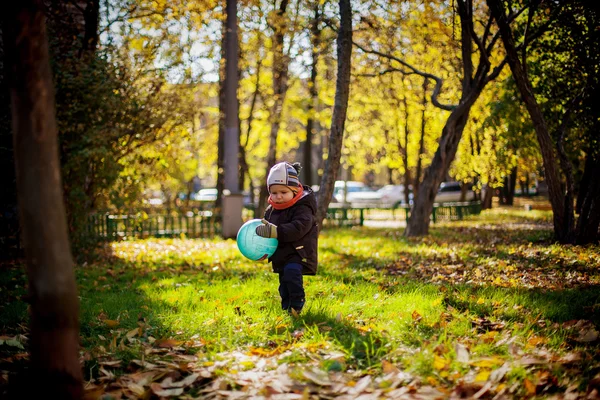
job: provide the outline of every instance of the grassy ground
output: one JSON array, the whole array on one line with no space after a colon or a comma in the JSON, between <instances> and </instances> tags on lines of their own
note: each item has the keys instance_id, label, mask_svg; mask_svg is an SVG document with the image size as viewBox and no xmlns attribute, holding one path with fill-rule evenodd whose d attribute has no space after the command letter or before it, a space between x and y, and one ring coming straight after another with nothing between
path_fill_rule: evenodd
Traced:
<instances>
[{"instance_id":1,"label":"grassy ground","mask_svg":"<svg viewBox=\"0 0 600 400\"><path fill-rule=\"evenodd\" d=\"M307 306L298 318L280 312L276 278L266 263L249 262L238 253L234 241L171 239L118 242L99 249L97 261L77 268L81 305L82 360L90 399L101 396L205 398L255 397L291 398L424 397L544 397L556 394L573 398L599 394L600 250L598 246L581 247L553 244L549 212L538 206L531 211L515 208L497 208L465 221L434 225L429 236L418 239L404 239L402 230L358 228L323 231L320 239L318 276L306 278ZM6 383L27 357L26 305L19 298L24 294L25 278L20 267L0 270L1 307L0 330L2 383Z\"/></svg>"}]
</instances>

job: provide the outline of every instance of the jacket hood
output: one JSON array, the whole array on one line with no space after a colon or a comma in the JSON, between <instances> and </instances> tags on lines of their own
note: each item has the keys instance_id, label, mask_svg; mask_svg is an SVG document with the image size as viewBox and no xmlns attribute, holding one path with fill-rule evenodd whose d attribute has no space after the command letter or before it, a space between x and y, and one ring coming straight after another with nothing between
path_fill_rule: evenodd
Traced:
<instances>
[{"instance_id":1,"label":"jacket hood","mask_svg":"<svg viewBox=\"0 0 600 400\"><path fill-rule=\"evenodd\" d=\"M315 215L317 210L317 205L316 196L314 192L311 187L304 185L303 186L303 191L304 189L303 197L295 204L301 204L308 205L312 210Z\"/></svg>"}]
</instances>

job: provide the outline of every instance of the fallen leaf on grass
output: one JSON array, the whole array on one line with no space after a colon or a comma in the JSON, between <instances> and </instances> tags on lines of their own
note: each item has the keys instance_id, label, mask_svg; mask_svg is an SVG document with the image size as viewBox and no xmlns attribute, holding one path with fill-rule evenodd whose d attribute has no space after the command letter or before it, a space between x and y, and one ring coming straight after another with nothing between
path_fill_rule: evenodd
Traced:
<instances>
[{"instance_id":1,"label":"fallen leaf on grass","mask_svg":"<svg viewBox=\"0 0 600 400\"><path fill-rule=\"evenodd\" d=\"M16 348L24 349L24 348L21 342L15 337L4 336L0 336L0 345L5 344L12 347L18 347Z\"/></svg>"},{"instance_id":2,"label":"fallen leaf on grass","mask_svg":"<svg viewBox=\"0 0 600 400\"><path fill-rule=\"evenodd\" d=\"M129 382L126 387L129 391L130 391L135 395L140 398L144 397L146 390L144 387L138 384L133 382Z\"/></svg>"},{"instance_id":3,"label":"fallen leaf on grass","mask_svg":"<svg viewBox=\"0 0 600 400\"><path fill-rule=\"evenodd\" d=\"M360 379L349 391L350 394L357 394L361 393L371 385L372 381L371 375L367 375Z\"/></svg>"},{"instance_id":4,"label":"fallen leaf on grass","mask_svg":"<svg viewBox=\"0 0 600 400\"><path fill-rule=\"evenodd\" d=\"M582 358L581 354L577 353L568 353L557 360L558 363L565 364L575 364L579 363L582 359Z\"/></svg>"},{"instance_id":5,"label":"fallen leaf on grass","mask_svg":"<svg viewBox=\"0 0 600 400\"><path fill-rule=\"evenodd\" d=\"M388 361L384 360L382 362L382 369L385 374L392 373L397 373L401 371L393 364Z\"/></svg>"},{"instance_id":6,"label":"fallen leaf on grass","mask_svg":"<svg viewBox=\"0 0 600 400\"><path fill-rule=\"evenodd\" d=\"M97 364L104 366L109 367L117 367L121 365L121 360L115 360L111 361L101 361Z\"/></svg>"},{"instance_id":7,"label":"fallen leaf on grass","mask_svg":"<svg viewBox=\"0 0 600 400\"><path fill-rule=\"evenodd\" d=\"M151 383L150 387L153 393L158 396L164 397L175 396L179 396L183 394L184 389L182 388L163 389L163 388L160 384L156 383Z\"/></svg>"},{"instance_id":8,"label":"fallen leaf on grass","mask_svg":"<svg viewBox=\"0 0 600 400\"><path fill-rule=\"evenodd\" d=\"M127 331L126 337L130 339L140 334L141 329L138 327L133 329L128 332Z\"/></svg>"},{"instance_id":9,"label":"fallen leaf on grass","mask_svg":"<svg viewBox=\"0 0 600 400\"><path fill-rule=\"evenodd\" d=\"M130 362L144 368L151 369L153 369L157 367L156 365L145 361L135 359Z\"/></svg>"},{"instance_id":10,"label":"fallen leaf on grass","mask_svg":"<svg viewBox=\"0 0 600 400\"><path fill-rule=\"evenodd\" d=\"M115 320L104 319L106 320L102 321L104 322L106 326L110 328L114 328L118 326L119 326L119 321Z\"/></svg>"},{"instance_id":11,"label":"fallen leaf on grass","mask_svg":"<svg viewBox=\"0 0 600 400\"><path fill-rule=\"evenodd\" d=\"M526 356L522 358L518 361L523 365L535 365L546 364L547 362L548 361L538 359L538 358L530 356Z\"/></svg>"},{"instance_id":12,"label":"fallen leaf on grass","mask_svg":"<svg viewBox=\"0 0 600 400\"><path fill-rule=\"evenodd\" d=\"M183 379L184 380L174 382L172 378L170 377L165 378L160 384L163 388L183 388L191 385L197 380L200 375L198 373L194 373Z\"/></svg>"},{"instance_id":13,"label":"fallen leaf on grass","mask_svg":"<svg viewBox=\"0 0 600 400\"><path fill-rule=\"evenodd\" d=\"M178 340L172 339L160 339L155 342L156 346L160 348L172 348L178 346L184 342Z\"/></svg>"},{"instance_id":14,"label":"fallen leaf on grass","mask_svg":"<svg viewBox=\"0 0 600 400\"><path fill-rule=\"evenodd\" d=\"M321 370L314 368L316 369L308 369L303 371L303 376L308 380L320 386L330 386L331 384L328 374Z\"/></svg>"},{"instance_id":15,"label":"fallen leaf on grass","mask_svg":"<svg viewBox=\"0 0 600 400\"><path fill-rule=\"evenodd\" d=\"M581 343L589 343L594 342L598 339L599 335L598 331L597 331L592 327L588 329L582 329L579 333L579 335L575 340Z\"/></svg>"},{"instance_id":16,"label":"fallen leaf on grass","mask_svg":"<svg viewBox=\"0 0 600 400\"><path fill-rule=\"evenodd\" d=\"M525 378L523 384L524 382L525 391L526 389L527 394L531 396L536 394L536 385L529 380L530 379Z\"/></svg>"},{"instance_id":17,"label":"fallen leaf on grass","mask_svg":"<svg viewBox=\"0 0 600 400\"><path fill-rule=\"evenodd\" d=\"M464 363L468 363L470 359L470 354L467 348L462 344L457 342L455 345L456 360L459 362Z\"/></svg>"},{"instance_id":18,"label":"fallen leaf on grass","mask_svg":"<svg viewBox=\"0 0 600 400\"><path fill-rule=\"evenodd\" d=\"M422 316L415 310L414 310L411 315L413 321L418 322L422 319Z\"/></svg>"},{"instance_id":19,"label":"fallen leaf on grass","mask_svg":"<svg viewBox=\"0 0 600 400\"><path fill-rule=\"evenodd\" d=\"M497 357L492 357L490 358L485 358L478 360L473 361L472 360L471 365L483 368L490 368L504 364L505 361L501 358Z\"/></svg>"}]
</instances>

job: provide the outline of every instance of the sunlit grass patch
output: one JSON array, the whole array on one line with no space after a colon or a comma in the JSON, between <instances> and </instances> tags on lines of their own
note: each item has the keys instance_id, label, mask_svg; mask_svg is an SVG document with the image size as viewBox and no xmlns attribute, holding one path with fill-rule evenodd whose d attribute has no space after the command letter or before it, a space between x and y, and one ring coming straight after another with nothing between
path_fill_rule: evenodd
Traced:
<instances>
[{"instance_id":1,"label":"sunlit grass patch","mask_svg":"<svg viewBox=\"0 0 600 400\"><path fill-rule=\"evenodd\" d=\"M305 277L307 303L300 317L291 316L280 309L277 278L269 264L253 262L241 257L233 240L158 239L125 241L110 244L96 262L76 268L81 304L81 332L88 379L98 379L100 363L120 361L114 372L122 375L143 365L194 359L198 368L210 368L214 377L232 378L235 389L237 373L291 367L286 373L302 382L325 379L334 373L347 373L349 377L387 375L401 371L406 384L415 376L424 384L447 389L466 381L478 388L502 372L498 387L521 387L527 379L534 388L539 376L550 374L558 380L574 376L584 385L591 379L600 315L600 252L597 246L565 246L550 242L546 211L498 210L462 221L432 225L430 236L407 239L396 229L349 228L324 230L320 239L318 275ZM26 321L26 303L22 302L25 280L22 270L12 269L0 276L2 293L6 295L0 318L4 331L19 331L18 323ZM519 388L511 393L525 395ZM326 375L315 374L313 367Z\"/></svg>"}]
</instances>

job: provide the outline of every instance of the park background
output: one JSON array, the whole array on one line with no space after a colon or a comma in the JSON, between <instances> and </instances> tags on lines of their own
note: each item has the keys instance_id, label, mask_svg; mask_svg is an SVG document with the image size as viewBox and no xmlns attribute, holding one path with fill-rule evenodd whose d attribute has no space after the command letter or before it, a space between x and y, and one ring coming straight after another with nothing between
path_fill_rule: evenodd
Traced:
<instances>
[{"instance_id":1,"label":"park background","mask_svg":"<svg viewBox=\"0 0 600 400\"><path fill-rule=\"evenodd\" d=\"M50 379L45 368L56 368L86 383L87 394L109 392L114 396L200 396L264 395L315 396L326 388L339 395L424 395L531 396L558 393L574 396L597 396L598 291L599 161L598 148L598 10L585 2L415 1L227 2L233 14L220 2L35 1L30 8L9 7L2 20L0 124L3 287L2 383L24 388L16 376L34 374L51 391L66 387L64 379ZM322 274L308 290L315 297L333 296L330 307L321 302L299 320L280 316L273 307L274 292L261 292L269 270L241 259L232 240L221 240L224 199L247 192L247 207L239 210L238 221L262 214L267 196L264 183L267 170L278 160L303 162L302 182L318 187ZM352 204L332 207L336 180L359 181L373 188L393 183L413 190L400 209L368 210L366 216L406 220L402 227L362 228ZM52 343L45 329L27 327L27 302L33 315L46 307L50 319L67 314L65 327L77 330L81 319L82 349L66 342L52 351L55 357L30 357ZM475 190L476 217L456 205L437 222L435 196L442 182L459 181L464 195ZM23 37L46 44L43 30L17 35L27 19L9 18L28 12L45 17L49 53L27 59L19 51ZM55 276L71 276L73 290L58 290L74 300L79 289L81 307L51 307L38 290L44 278L52 291L59 289ZM255 385L257 377L235 380L239 371L262 373L287 365L285 384ZM200 189L216 188L216 199L207 202L194 199ZM41 143L36 131L55 135L56 147ZM172 228L161 231L172 239L133 239L157 235L168 218ZM55 245L65 249L58 258L42 258ZM34 247L46 270L32 265ZM128 227L111 229L108 222L121 219ZM173 367L173 359L190 361L186 367ZM45 64L52 77L28 72L43 70ZM152 353L164 364L146 363ZM234 365L237 353L250 358ZM214 284L220 292L203 295ZM41 125L20 123L40 118Z\"/></svg>"}]
</instances>

